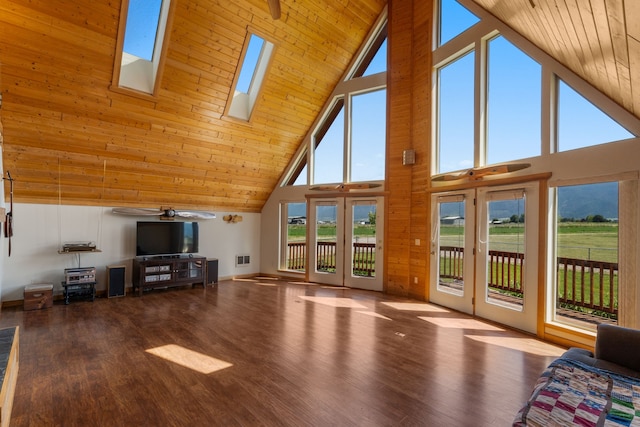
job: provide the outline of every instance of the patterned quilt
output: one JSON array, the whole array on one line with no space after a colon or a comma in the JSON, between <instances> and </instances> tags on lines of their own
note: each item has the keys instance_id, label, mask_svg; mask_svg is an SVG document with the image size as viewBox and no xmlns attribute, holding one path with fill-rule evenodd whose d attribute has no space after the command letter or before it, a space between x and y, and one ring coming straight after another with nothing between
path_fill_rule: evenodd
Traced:
<instances>
[{"instance_id":1,"label":"patterned quilt","mask_svg":"<svg viewBox=\"0 0 640 427\"><path fill-rule=\"evenodd\" d=\"M551 363L538 380L530 397L526 404L518 413L512 426L640 426L640 380L615 374L609 371L598 369L570 359L558 359Z\"/></svg>"}]
</instances>

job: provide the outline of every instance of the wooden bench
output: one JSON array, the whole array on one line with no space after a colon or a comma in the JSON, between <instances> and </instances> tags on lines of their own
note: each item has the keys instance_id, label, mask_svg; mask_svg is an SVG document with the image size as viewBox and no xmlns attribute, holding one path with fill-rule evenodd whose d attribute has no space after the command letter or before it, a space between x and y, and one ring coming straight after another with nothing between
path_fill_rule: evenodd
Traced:
<instances>
[{"instance_id":1,"label":"wooden bench","mask_svg":"<svg viewBox=\"0 0 640 427\"><path fill-rule=\"evenodd\" d=\"M0 391L0 427L6 427L10 425L11 413L18 373L19 365L19 326L8 328L0 329L0 380L2 385Z\"/></svg>"}]
</instances>

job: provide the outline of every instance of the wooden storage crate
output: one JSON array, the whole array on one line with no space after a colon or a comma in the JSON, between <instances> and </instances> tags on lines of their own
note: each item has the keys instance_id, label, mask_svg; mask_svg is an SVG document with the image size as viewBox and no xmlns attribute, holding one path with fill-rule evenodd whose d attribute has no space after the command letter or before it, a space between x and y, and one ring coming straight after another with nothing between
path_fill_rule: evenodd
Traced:
<instances>
[{"instance_id":1,"label":"wooden storage crate","mask_svg":"<svg viewBox=\"0 0 640 427\"><path fill-rule=\"evenodd\" d=\"M32 310L36 310L53 307L53 284L33 284L25 286L24 293L24 311Z\"/></svg>"}]
</instances>

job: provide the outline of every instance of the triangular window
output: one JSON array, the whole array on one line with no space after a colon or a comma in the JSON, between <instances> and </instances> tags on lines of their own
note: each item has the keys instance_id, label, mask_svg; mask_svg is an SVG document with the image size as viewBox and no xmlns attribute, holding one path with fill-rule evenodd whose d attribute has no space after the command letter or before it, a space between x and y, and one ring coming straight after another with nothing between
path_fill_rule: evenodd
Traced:
<instances>
[{"instance_id":1,"label":"triangular window","mask_svg":"<svg viewBox=\"0 0 640 427\"><path fill-rule=\"evenodd\" d=\"M439 35L439 41L438 46L441 46L454 38L480 21L481 20L455 0L441 0L440 4Z\"/></svg>"},{"instance_id":2,"label":"triangular window","mask_svg":"<svg viewBox=\"0 0 640 427\"><path fill-rule=\"evenodd\" d=\"M558 78L558 151L564 151L616 141L635 137L631 133L578 93L564 82Z\"/></svg>"}]
</instances>

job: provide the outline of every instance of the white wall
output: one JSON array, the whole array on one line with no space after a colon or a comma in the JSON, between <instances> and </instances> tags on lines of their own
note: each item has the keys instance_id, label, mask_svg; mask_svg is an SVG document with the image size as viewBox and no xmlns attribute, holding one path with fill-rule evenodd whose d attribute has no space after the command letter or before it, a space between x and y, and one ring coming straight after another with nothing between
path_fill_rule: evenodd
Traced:
<instances>
[{"instance_id":1,"label":"white wall","mask_svg":"<svg viewBox=\"0 0 640 427\"><path fill-rule=\"evenodd\" d=\"M131 267L135 252L135 238L136 222L140 220L153 220L154 217L139 217L112 214L110 207L64 206L14 203L14 232L11 256L7 250L8 240L3 235L0 253L0 281L2 302L22 300L24 285L44 282L54 284L54 295L63 293L60 283L64 278L64 269L78 267L78 259L81 267L97 267L97 291L106 290L106 265L126 265L126 286L131 287ZM260 214L241 214L244 221L233 224L225 223L221 218L231 212L216 212L217 219L199 221L200 226L199 237L200 242L199 255L219 259L219 278L227 278L260 273ZM101 253L64 254L57 253L63 243L76 241L94 241ZM235 267L235 255L251 255L250 265Z\"/></svg>"}]
</instances>

